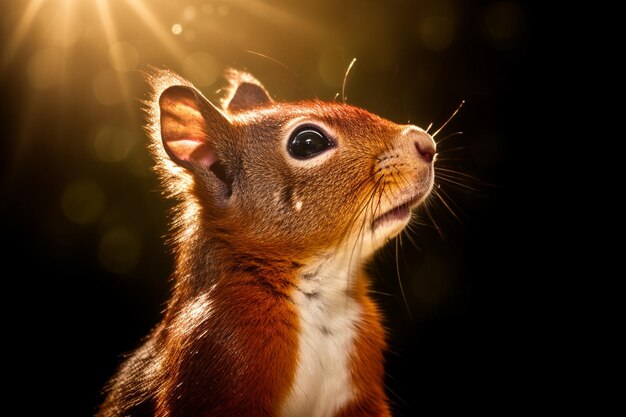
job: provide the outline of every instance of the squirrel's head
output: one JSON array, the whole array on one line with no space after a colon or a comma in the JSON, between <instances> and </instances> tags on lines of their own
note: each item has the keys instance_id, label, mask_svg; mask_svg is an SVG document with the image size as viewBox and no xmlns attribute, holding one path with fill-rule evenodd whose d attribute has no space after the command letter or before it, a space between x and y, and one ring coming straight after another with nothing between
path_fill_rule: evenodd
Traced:
<instances>
[{"instance_id":1,"label":"squirrel's head","mask_svg":"<svg viewBox=\"0 0 626 417\"><path fill-rule=\"evenodd\" d=\"M357 248L355 255L367 256L401 231L409 222L412 210L428 196L433 184L436 147L431 136L418 126L396 124L356 107L335 102L307 101L291 103L275 102L260 83L248 73L229 71L230 90L221 107L215 106L187 81L170 72L159 71L151 77L155 95L149 103L149 128L158 168L170 193L180 198L187 210L178 214L187 217L182 223L194 224L193 233L203 233L228 242L236 247L247 247L271 251L305 259L319 251L332 251L344 247Z\"/></svg>"}]
</instances>

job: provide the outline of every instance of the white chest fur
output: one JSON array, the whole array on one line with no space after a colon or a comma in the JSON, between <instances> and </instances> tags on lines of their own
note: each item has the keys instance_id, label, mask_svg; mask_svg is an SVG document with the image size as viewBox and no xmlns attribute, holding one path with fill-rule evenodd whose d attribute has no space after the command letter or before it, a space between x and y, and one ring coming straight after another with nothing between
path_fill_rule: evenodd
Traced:
<instances>
[{"instance_id":1,"label":"white chest fur","mask_svg":"<svg viewBox=\"0 0 626 417\"><path fill-rule=\"evenodd\" d=\"M350 283L347 264L331 261L320 267L303 272L296 290L292 298L298 310L300 327L298 361L296 374L293 387L283 407L283 417L331 417L353 397L350 367L350 356L361 312L358 304L348 296L347 289Z\"/></svg>"}]
</instances>

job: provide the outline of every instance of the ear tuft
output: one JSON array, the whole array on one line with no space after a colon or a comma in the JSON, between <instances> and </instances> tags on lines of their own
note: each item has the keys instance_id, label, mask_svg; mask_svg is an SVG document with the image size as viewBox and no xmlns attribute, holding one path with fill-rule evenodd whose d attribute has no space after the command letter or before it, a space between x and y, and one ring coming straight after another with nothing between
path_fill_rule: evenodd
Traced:
<instances>
[{"instance_id":1,"label":"ear tuft","mask_svg":"<svg viewBox=\"0 0 626 417\"><path fill-rule=\"evenodd\" d=\"M232 69L226 71L226 77L230 85L227 90L227 95L222 101L222 109L230 113L235 113L250 110L256 107L267 105L272 103L272 99L267 91L259 81L249 73Z\"/></svg>"}]
</instances>

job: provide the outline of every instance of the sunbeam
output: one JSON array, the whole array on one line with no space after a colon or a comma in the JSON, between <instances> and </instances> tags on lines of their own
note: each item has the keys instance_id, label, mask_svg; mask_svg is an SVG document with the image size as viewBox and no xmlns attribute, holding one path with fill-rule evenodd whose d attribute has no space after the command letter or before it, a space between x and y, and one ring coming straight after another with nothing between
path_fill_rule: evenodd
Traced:
<instances>
[{"instance_id":1,"label":"sunbeam","mask_svg":"<svg viewBox=\"0 0 626 417\"><path fill-rule=\"evenodd\" d=\"M235 5L241 10L246 11L261 19L290 29L299 31L311 37L318 37L325 35L325 31L321 30L322 26L309 19L304 19L277 7L270 5L265 2L257 0L232 0L228 3Z\"/></svg>"},{"instance_id":2,"label":"sunbeam","mask_svg":"<svg viewBox=\"0 0 626 417\"><path fill-rule=\"evenodd\" d=\"M108 2L107 0L96 0L96 4L108 45L113 45L118 41L118 37L114 21L111 14ZM130 99L129 87L126 79L120 71L116 71L115 74L123 97L123 101L128 113L132 117L134 114L132 106L133 104ZM109 48L110 54L113 65L116 68L121 68L125 66L124 60L120 50L115 48Z\"/></svg>"},{"instance_id":3,"label":"sunbeam","mask_svg":"<svg viewBox=\"0 0 626 417\"><path fill-rule=\"evenodd\" d=\"M2 69L5 69L11 61L14 55L21 44L26 34L30 31L32 24L45 0L31 0L21 18L15 30L10 37L5 47L2 56Z\"/></svg>"},{"instance_id":4,"label":"sunbeam","mask_svg":"<svg viewBox=\"0 0 626 417\"><path fill-rule=\"evenodd\" d=\"M181 61L185 59L186 55L182 47L178 44L170 37L169 33L165 28L166 26L162 24L149 8L140 0L126 0L126 3L130 6L140 19L151 31L158 39L160 42L174 58Z\"/></svg>"}]
</instances>

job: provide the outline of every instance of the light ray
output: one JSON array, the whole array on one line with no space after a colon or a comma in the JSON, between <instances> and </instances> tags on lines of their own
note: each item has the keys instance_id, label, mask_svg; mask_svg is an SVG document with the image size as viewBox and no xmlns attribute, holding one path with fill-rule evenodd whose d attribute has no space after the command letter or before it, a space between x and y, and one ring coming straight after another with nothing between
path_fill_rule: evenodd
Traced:
<instances>
[{"instance_id":1,"label":"light ray","mask_svg":"<svg viewBox=\"0 0 626 417\"><path fill-rule=\"evenodd\" d=\"M155 15L143 4L141 0L126 0L127 3L153 33L161 42L166 49L173 57L182 62L186 58L186 54L182 49L169 35L170 31L163 29L169 26L161 24Z\"/></svg>"},{"instance_id":2,"label":"light ray","mask_svg":"<svg viewBox=\"0 0 626 417\"><path fill-rule=\"evenodd\" d=\"M324 32L319 25L315 24L311 19L302 19L286 11L258 0L231 0L229 4L235 5L240 9L251 13L258 17L266 20L275 25L279 25L290 28L293 30L297 30L299 34L303 34L312 37L317 38L326 36Z\"/></svg>"},{"instance_id":3,"label":"light ray","mask_svg":"<svg viewBox=\"0 0 626 417\"><path fill-rule=\"evenodd\" d=\"M117 33L114 21L111 14L107 0L96 0L96 4L103 29L107 38L107 42L109 46L118 41ZM132 117L134 114L131 104L128 82L127 84L126 80L119 71L116 71L116 77L121 89L123 100L127 110L128 114ZM123 63L123 59L119 51L114 50L110 51L111 57L115 68L121 67Z\"/></svg>"},{"instance_id":4,"label":"light ray","mask_svg":"<svg viewBox=\"0 0 626 417\"><path fill-rule=\"evenodd\" d=\"M98 10L99 16L102 22L102 26L109 45L113 44L117 41L117 37L116 30L108 5L107 0L96 0L96 5ZM121 66L122 62L121 56L117 53L112 53L112 58L115 68Z\"/></svg>"},{"instance_id":5,"label":"light ray","mask_svg":"<svg viewBox=\"0 0 626 417\"><path fill-rule=\"evenodd\" d=\"M11 36L6 46L2 55L2 64L1 68L2 70L6 69L23 40L24 37L31 28L32 24L45 0L31 0L27 7L18 24L16 29Z\"/></svg>"},{"instance_id":6,"label":"light ray","mask_svg":"<svg viewBox=\"0 0 626 417\"><path fill-rule=\"evenodd\" d=\"M63 38L62 43L63 47L60 76L60 85L64 86L68 79L68 53L67 51L69 43L70 35L73 22L72 12L73 12L72 4L75 0L64 0L63 11ZM66 96L67 97L68 90L60 87L59 92L60 102L63 107L67 104Z\"/></svg>"}]
</instances>

